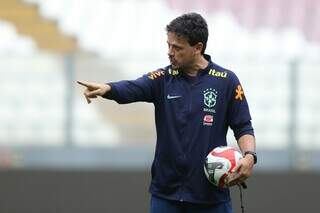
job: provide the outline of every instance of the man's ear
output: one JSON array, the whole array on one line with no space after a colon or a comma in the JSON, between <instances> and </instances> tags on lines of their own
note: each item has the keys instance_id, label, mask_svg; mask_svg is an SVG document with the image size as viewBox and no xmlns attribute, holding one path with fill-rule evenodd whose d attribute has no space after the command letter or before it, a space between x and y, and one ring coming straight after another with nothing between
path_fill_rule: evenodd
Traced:
<instances>
[{"instance_id":1,"label":"man's ear","mask_svg":"<svg viewBox=\"0 0 320 213\"><path fill-rule=\"evenodd\" d=\"M201 54L204 47L203 43L202 42L198 42L198 43L194 45L195 49L197 54Z\"/></svg>"}]
</instances>

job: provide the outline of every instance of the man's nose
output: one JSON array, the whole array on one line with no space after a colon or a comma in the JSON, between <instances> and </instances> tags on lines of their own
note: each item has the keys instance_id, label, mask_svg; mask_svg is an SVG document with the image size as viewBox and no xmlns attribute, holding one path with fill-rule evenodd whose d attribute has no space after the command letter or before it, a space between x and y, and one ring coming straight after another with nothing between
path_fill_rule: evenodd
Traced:
<instances>
[{"instance_id":1,"label":"man's nose","mask_svg":"<svg viewBox=\"0 0 320 213\"><path fill-rule=\"evenodd\" d=\"M173 54L173 49L169 47L168 50L168 56L171 57L175 54Z\"/></svg>"}]
</instances>

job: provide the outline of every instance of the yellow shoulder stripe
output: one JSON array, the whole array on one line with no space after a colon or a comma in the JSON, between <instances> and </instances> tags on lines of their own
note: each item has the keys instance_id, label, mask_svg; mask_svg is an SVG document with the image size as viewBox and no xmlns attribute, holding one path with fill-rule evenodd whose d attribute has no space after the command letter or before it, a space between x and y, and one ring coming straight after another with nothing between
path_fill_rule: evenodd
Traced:
<instances>
[{"instance_id":1,"label":"yellow shoulder stripe","mask_svg":"<svg viewBox=\"0 0 320 213\"><path fill-rule=\"evenodd\" d=\"M160 70L158 71L153 71L148 74L148 78L152 80L153 80L161 76L164 76L165 75L165 71L164 70Z\"/></svg>"}]
</instances>

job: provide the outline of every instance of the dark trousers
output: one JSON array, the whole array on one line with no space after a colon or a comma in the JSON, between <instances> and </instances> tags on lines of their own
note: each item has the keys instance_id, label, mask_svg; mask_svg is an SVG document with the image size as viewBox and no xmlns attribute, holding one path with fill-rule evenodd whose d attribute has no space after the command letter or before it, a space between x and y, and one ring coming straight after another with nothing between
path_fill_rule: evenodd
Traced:
<instances>
[{"instance_id":1,"label":"dark trousers","mask_svg":"<svg viewBox=\"0 0 320 213\"><path fill-rule=\"evenodd\" d=\"M220 203L216 205L196 204L186 202L174 201L168 200L154 196L151 197L150 213L232 213L232 206L230 201L228 202Z\"/></svg>"}]
</instances>

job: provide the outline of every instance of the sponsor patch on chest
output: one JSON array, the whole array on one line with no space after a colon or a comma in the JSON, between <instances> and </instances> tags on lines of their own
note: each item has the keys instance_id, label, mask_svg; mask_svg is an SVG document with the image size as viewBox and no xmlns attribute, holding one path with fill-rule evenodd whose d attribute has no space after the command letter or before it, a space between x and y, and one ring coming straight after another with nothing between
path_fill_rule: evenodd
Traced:
<instances>
[{"instance_id":1,"label":"sponsor patch on chest","mask_svg":"<svg viewBox=\"0 0 320 213\"><path fill-rule=\"evenodd\" d=\"M213 116L211 115L205 115L203 119L203 125L208 126L212 126L213 122Z\"/></svg>"}]
</instances>

